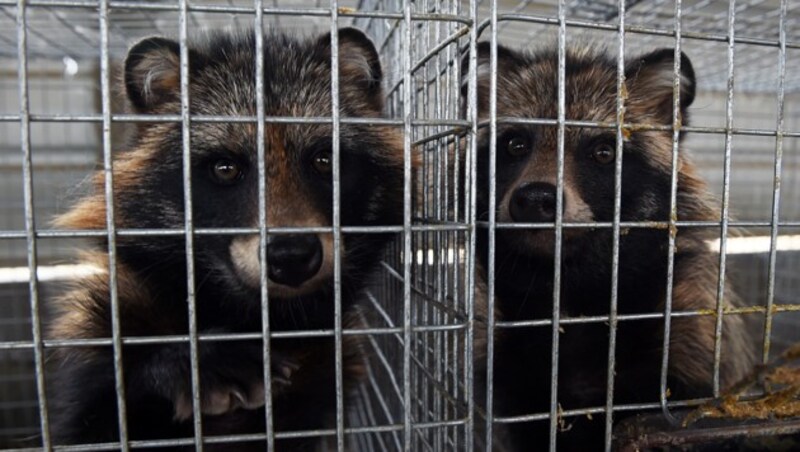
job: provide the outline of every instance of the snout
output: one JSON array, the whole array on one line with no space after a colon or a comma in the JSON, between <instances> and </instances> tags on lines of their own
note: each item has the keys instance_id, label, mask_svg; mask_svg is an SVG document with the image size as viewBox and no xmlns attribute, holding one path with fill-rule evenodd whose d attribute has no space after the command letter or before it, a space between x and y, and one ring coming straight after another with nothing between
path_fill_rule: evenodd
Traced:
<instances>
[{"instance_id":1,"label":"snout","mask_svg":"<svg viewBox=\"0 0 800 452\"><path fill-rule=\"evenodd\" d=\"M323 249L321 241L316 234L300 234L298 235L281 235L269 237L267 245L267 269L269 279L276 283L293 287L297 287L315 276L320 269L323 259Z\"/></svg>"},{"instance_id":2,"label":"snout","mask_svg":"<svg viewBox=\"0 0 800 452\"><path fill-rule=\"evenodd\" d=\"M552 222L555 220L556 204L556 187L550 183L538 182L533 182L522 185L514 191L509 204L509 213L514 222L525 223Z\"/></svg>"},{"instance_id":3,"label":"snout","mask_svg":"<svg viewBox=\"0 0 800 452\"><path fill-rule=\"evenodd\" d=\"M505 191L497 212L499 222L530 223L554 223L557 214L556 199L556 185L550 181L534 180L524 180L518 182L512 189ZM552 256L555 248L555 230L551 227L529 230L507 229L498 232L499 237L515 249L523 253L542 256ZM574 184L564 181L562 203L563 221L569 223L582 223L595 221L592 210L580 195ZM589 232L589 228L564 228L563 233L563 249L565 253L580 250L580 237L584 237Z\"/></svg>"},{"instance_id":4,"label":"snout","mask_svg":"<svg viewBox=\"0 0 800 452\"><path fill-rule=\"evenodd\" d=\"M230 253L232 276L241 283L253 289L259 288L262 276L265 272L268 280L270 298L298 297L315 291L332 280L334 266L333 259L333 242L331 234L281 234L267 236L267 264L265 269L261 264L259 253L260 235L250 235L235 237L230 246ZM344 240L339 245L344 252Z\"/></svg>"}]
</instances>

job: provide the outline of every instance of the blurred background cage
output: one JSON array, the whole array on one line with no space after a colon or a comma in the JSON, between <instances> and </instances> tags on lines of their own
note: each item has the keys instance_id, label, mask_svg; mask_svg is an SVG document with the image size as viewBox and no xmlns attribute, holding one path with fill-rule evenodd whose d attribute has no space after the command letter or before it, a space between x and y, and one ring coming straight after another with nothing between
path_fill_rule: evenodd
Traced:
<instances>
[{"instance_id":1,"label":"blurred background cage","mask_svg":"<svg viewBox=\"0 0 800 452\"><path fill-rule=\"evenodd\" d=\"M462 51L475 41L489 39L488 19L496 12L498 41L514 49L555 42L559 7L565 9L567 40L592 39L616 49L621 1L609 0L341 0L265 1L265 26L311 35L330 30L331 8L337 8L339 25L361 27L376 42L384 64L390 116L404 120L407 143L424 161L415 177L411 253L406 259L402 240L389 249L379 279L366 298L374 326L387 332L369 336L370 362L368 377L347 407L346 429L359 428L351 446L363 450L464 450L481 422L475 408L470 343L473 333L474 213L457 181L470 180L455 147L470 148L470 133L477 125L460 101ZM788 0L684 0L680 4L681 46L693 61L699 83L698 96L690 110L693 123L686 145L713 193L724 199L726 107L733 100L728 206L737 236L728 242L728 277L751 306L766 306L769 292L775 306L770 357L800 338L800 204L800 3ZM65 280L89 270L70 264L81 241L47 234L50 220L86 189L85 179L102 164L100 53L102 48L97 0L0 1L0 448L16 448L40 432L28 267L24 163L20 129L21 58L18 49L19 38L25 34L32 165L32 212L38 237L37 258L42 320L47 318L47 300ZM109 0L109 58L117 66L132 42L153 34L178 36L178 0L138 1ZM675 44L675 0L625 0L626 56ZM253 22L253 3L248 0L195 0L188 3L189 30L249 27ZM731 5L734 1L734 76L728 76L728 34ZM774 220L779 220L775 272L769 273L770 235ZM124 145L127 125L113 122L113 147ZM772 218L776 193L781 197L777 218ZM122 101L114 95L114 112Z\"/></svg>"}]
</instances>

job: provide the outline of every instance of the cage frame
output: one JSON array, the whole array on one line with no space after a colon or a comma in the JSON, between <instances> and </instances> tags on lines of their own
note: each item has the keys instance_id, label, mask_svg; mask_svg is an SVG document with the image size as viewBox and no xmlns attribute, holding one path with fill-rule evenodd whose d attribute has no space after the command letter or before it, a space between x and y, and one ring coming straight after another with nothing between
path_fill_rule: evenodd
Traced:
<instances>
[{"instance_id":1,"label":"cage frame","mask_svg":"<svg viewBox=\"0 0 800 452\"><path fill-rule=\"evenodd\" d=\"M614 412L660 408L668 420L672 409L696 405L699 401L669 402L666 385L670 320L678 316L711 315L701 311L672 312L671 295L674 261L675 233L670 234L665 312L630 315L619 314L616 310L620 232L622 228L686 228L721 227L715 333L714 396L720 396L719 373L723 316L764 313L762 364L769 361L773 315L780 312L800 311L800 306L775 303L775 287L779 231L800 228L800 220L780 220L784 138L800 138L800 130L786 130L785 119L787 50L800 49L800 42L787 38L788 0L780 0L778 40L736 36L737 0L729 0L727 33L721 34L682 30L682 0L675 0L673 30L626 24L626 0L617 0L618 24L567 17L568 0L557 0L557 18L520 13L499 13L497 1L489 1L489 19L480 19L480 0L469 0L467 14L417 12L409 1L402 2L402 12L352 11L333 0L328 8L285 8L265 6L263 0L253 0L255 6L190 5L188 0L177 0L176 4L150 4L113 0L0 0L0 6L16 9L20 114L0 114L0 122L19 123L23 161L25 227L23 231L0 231L0 239L25 239L28 266L32 341L0 341L0 351L30 349L34 354L42 446L49 450L55 448L50 439L46 391L44 355L47 348L73 346L112 346L114 354L120 437L119 447L190 445L202 450L203 444L248 439L264 439L270 451L276 439L299 436L295 433L273 432L270 400L267 396L265 435L238 437L204 437L201 433L188 440L133 441L127 437L121 355L126 344L190 343L195 431L202 432L197 347L202 341L333 336L336 346L336 428L304 432L300 435L335 437L337 450L345 450L345 435L365 433L402 432L402 449L411 450L417 429L462 425L467 439L477 431L473 375L464 372L464 396L468 409L462 419L423 423L415 421L410 408L413 404L411 346L415 332L451 331L453 325L415 326L412 316L414 233L465 232L465 285L475 287L475 228L488 228L491 244L498 229L554 229L556 236L554 307L551 319L509 322L494 320L494 257L490 258L487 270L489 307L488 338L497 329L551 326L553 339L551 403L549 412L502 418L492 412L492 365L487 372L486 446L491 448L494 424L550 419L550 450L555 450L559 418L602 413L606 415L604 446L607 451L613 447ZM650 128L673 133L670 205L676 207L678 138L680 132L725 135L722 212L721 221L691 221L627 222L620 219L622 159L615 160L614 219L610 222L570 223L563 220L564 130L568 127L608 128L616 131L618 156L623 154L622 138L626 122L605 123L569 120L565 116L564 53L568 30L576 28L617 32L618 92L622 92L627 33L675 38L675 55L679 57L682 39L727 43L727 80L725 125L721 127L679 125L680 58L675 58L672 126ZM335 49L340 18L402 22L404 43L413 42L413 22L456 23L463 27L442 39L416 61L410 44L402 49L403 76L389 89L389 97L401 91L402 118L346 118L339 113L338 52L332 52L332 96L334 107L331 117L310 118L274 117L265 114L262 97L257 100L257 113L254 117L198 116L189 114L188 44L191 12L252 14L254 28L263 30L265 16L327 16ZM341 250L335 245L334 283L335 327L331 330L304 333L270 331L266 272L261 275L262 333L206 334L197 331L194 302L194 240L196 236L258 234L261 265L267 265L266 239L268 235L300 232L332 233L337 244L344 233L402 233L402 271L394 276L402 282L402 325L386 328L344 329L341 323ZM554 126L559 130L556 222L552 224L499 224L491 207L487 224L476 220L477 142L468 138L465 177L469 204L462 224L414 222L412 152L427 143L463 132L472 138L486 126L491 132L489 205L496 203L496 133L498 124L530 124ZM608 373L606 405L562 412L558 405L558 341L560 325L610 322L608 367L614 369L615 332L619 322L663 318L665 328L659 402L624 406L613 403L613 372ZM31 122L98 123L102 128L102 168L105 174L106 230L64 231L37 228L34 214ZM28 42L27 10L40 7L93 9L99 6L101 114L32 114L29 107ZM127 229L114 226L112 123L180 122L183 138L185 223L182 229ZM181 55L181 113L177 115L120 114L112 112L109 39L112 8L178 12ZM39 294L37 244L40 239L96 237L108 239L113 337L100 339L62 340L44 338ZM190 331L185 336L121 337L116 278L116 237L139 236L181 235L186 241ZM245 122L257 124L259 192L257 228L195 228L192 220L190 130L192 122ZM331 123L333 142L333 226L321 228L266 227L265 127L270 124L304 124ZM341 226L340 219L340 168L339 137L341 124L372 124L403 128L404 180L404 224L380 227ZM508 22L533 23L558 27L559 69L558 119L498 118L496 98L497 45L502 24ZM346 428L342 374L342 338L347 335L401 335L404 346L402 364L403 420L398 424ZM565 228L611 228L614 242L610 315L587 318L560 318L560 249ZM732 144L736 136L775 137L771 218L764 221L737 221L730 218L730 200ZM737 43L779 49L776 129L734 127L735 60ZM726 309L723 304L729 229L737 227L768 227L770 234L766 306ZM414 77L445 51L465 40L469 55L467 106L464 119L414 118ZM476 45L488 28L492 51L491 114L487 122L477 120ZM464 294L466 304L465 341L471 344L475 336L474 290ZM263 91L263 34L256 33L256 86ZM414 140L416 127L441 128L440 133ZM270 357L270 340L264 340L263 358ZM618 94L616 109L620 118L625 104ZM473 350L466 346L464 364L471 362ZM269 370L265 368L265 385L270 385ZM466 440L464 447L470 451L475 445ZM489 341L490 364L494 345Z\"/></svg>"}]
</instances>

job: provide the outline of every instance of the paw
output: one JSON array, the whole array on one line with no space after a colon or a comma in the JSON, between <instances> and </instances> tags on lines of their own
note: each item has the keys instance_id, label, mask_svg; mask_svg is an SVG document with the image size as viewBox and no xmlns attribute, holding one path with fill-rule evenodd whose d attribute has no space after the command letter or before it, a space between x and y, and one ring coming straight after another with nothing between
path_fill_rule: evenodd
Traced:
<instances>
[{"instance_id":1,"label":"paw","mask_svg":"<svg viewBox=\"0 0 800 452\"><path fill-rule=\"evenodd\" d=\"M233 385L228 387L212 388L206 389L201 387L201 397L200 412L205 415L220 415L232 412L241 408L246 409L256 409L265 405L265 389L262 381L253 384L246 390L241 387ZM175 416L176 421L184 421L193 417L193 410L191 394L181 394L174 403Z\"/></svg>"},{"instance_id":2,"label":"paw","mask_svg":"<svg viewBox=\"0 0 800 452\"><path fill-rule=\"evenodd\" d=\"M265 387L262 379L254 382L247 387L238 384L222 385L201 388L201 399L200 410L202 414L215 416L230 413L239 409L258 409L265 405L266 396ZM292 376L301 367L295 360L278 357L274 357L271 366L272 395L277 395L283 392L291 383ZM190 392L184 392L177 397L174 403L174 420L183 421L190 419L193 415L192 396Z\"/></svg>"},{"instance_id":3,"label":"paw","mask_svg":"<svg viewBox=\"0 0 800 452\"><path fill-rule=\"evenodd\" d=\"M265 389L263 383L260 382L252 384L247 392L243 391L237 387L232 387L219 390L212 390L203 395L203 400L201 406L201 412L206 415L219 415L232 412L241 408L246 409L256 409L265 405Z\"/></svg>"}]
</instances>

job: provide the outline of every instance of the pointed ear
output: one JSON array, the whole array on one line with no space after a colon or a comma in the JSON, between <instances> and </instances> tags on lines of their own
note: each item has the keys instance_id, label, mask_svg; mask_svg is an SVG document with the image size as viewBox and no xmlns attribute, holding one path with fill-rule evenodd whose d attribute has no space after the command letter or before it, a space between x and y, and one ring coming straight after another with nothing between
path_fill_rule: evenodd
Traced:
<instances>
[{"instance_id":1,"label":"pointed ear","mask_svg":"<svg viewBox=\"0 0 800 452\"><path fill-rule=\"evenodd\" d=\"M674 67L674 49L663 48L639 57L629 62L626 66L626 76L629 94L629 101L630 105L652 115L663 124L672 124ZM681 52L680 71L680 111L681 119L685 122L687 110L694 100L696 89L696 83L695 74L691 63L687 55Z\"/></svg>"},{"instance_id":2,"label":"pointed ear","mask_svg":"<svg viewBox=\"0 0 800 452\"><path fill-rule=\"evenodd\" d=\"M180 97L180 47L177 42L159 37L150 37L138 42L129 51L125 61L124 79L127 96L137 111L143 113L153 111L166 102L177 101ZM190 68L196 68L200 62L200 57L196 53L189 51Z\"/></svg>"},{"instance_id":3,"label":"pointed ear","mask_svg":"<svg viewBox=\"0 0 800 452\"><path fill-rule=\"evenodd\" d=\"M383 102L382 87L383 74L378 53L372 41L361 30L349 27L338 30L338 44L340 81L344 83L351 83L361 87L369 97L378 102L382 109ZM319 38L318 44L325 50L325 54L330 58L331 36L329 32Z\"/></svg>"},{"instance_id":4,"label":"pointed ear","mask_svg":"<svg viewBox=\"0 0 800 452\"><path fill-rule=\"evenodd\" d=\"M491 78L491 43L483 41L477 44L477 78L478 88L479 108L484 109L484 102L488 102ZM497 47L497 67L498 73L510 72L516 67L524 65L525 61L521 54L518 52L498 44ZM462 59L461 66L461 87L462 97L466 98L468 89L469 73L469 52L467 52Z\"/></svg>"}]
</instances>

